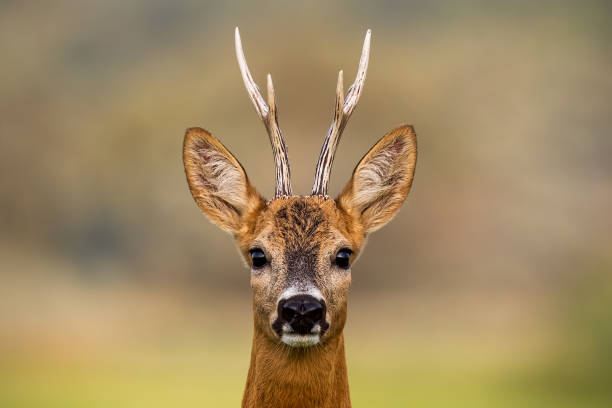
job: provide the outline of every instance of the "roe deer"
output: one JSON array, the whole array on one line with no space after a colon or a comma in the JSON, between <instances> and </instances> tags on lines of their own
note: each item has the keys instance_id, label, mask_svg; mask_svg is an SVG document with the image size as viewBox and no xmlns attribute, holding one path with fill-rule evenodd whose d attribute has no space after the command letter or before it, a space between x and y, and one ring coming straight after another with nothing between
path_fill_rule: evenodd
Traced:
<instances>
[{"instance_id":1,"label":"roe deer","mask_svg":"<svg viewBox=\"0 0 612 408\"><path fill-rule=\"evenodd\" d=\"M345 97L342 70L338 77L334 117L324 142L318 161L311 196L293 195L287 150L278 124L275 97L271 76L267 76L267 104L259 91L246 64L238 29L235 30L235 44L239 67L249 95L268 132L273 151L276 171L275 197L267 202L250 182L244 169L235 157L211 134L200 128L188 128L184 141L183 159L189 188L200 209L217 225L234 236L240 251L252 271L250 277L253 297L254 332L250 366L242 403L242 407L350 407L343 334L347 309L347 295L351 281L351 264L358 256L368 234L386 224L400 208L411 188L417 157L416 137L413 128L407 125L395 128L382 137L358 163L347 185L335 200L327 196L327 188L335 152L343 130L360 97L368 66L370 42L370 29L366 34L356 79Z\"/></svg>"}]
</instances>

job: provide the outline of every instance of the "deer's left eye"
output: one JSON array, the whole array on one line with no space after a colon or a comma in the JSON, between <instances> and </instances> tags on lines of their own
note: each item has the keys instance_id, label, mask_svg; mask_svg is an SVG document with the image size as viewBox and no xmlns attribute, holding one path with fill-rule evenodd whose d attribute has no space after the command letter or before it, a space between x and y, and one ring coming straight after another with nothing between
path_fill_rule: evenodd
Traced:
<instances>
[{"instance_id":1,"label":"deer's left eye","mask_svg":"<svg viewBox=\"0 0 612 408\"><path fill-rule=\"evenodd\" d=\"M348 269L349 265L350 256L352 252L351 250L347 248L343 248L338 251L336 255L335 262L337 266L343 269Z\"/></svg>"}]
</instances>

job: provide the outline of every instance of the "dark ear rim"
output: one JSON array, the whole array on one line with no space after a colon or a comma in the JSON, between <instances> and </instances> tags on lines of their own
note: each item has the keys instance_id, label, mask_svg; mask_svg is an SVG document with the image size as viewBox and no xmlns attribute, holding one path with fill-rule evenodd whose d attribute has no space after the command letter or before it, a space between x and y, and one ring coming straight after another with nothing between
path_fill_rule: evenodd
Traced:
<instances>
[{"instance_id":1,"label":"dark ear rim","mask_svg":"<svg viewBox=\"0 0 612 408\"><path fill-rule=\"evenodd\" d=\"M410 166L408 170L410 177L407 183L401 186L400 194L402 198L399 204L386 221L379 225L369 228L365 225L363 225L366 234L375 231L383 226L391 220L399 210L411 190L415 175L418 155L417 137L413 125L404 124L394 128L389 131L372 145L370 149L364 154L355 167L349 180L335 200L338 206L352 217L357 219L361 222L361 217L371 206L366 206L357 212L352 199L354 197L355 183L355 176L358 171L378 149L376 149L385 139L389 139L400 136L407 138L410 146L407 152L408 156L414 156L413 160L408 160L406 163Z\"/></svg>"},{"instance_id":2,"label":"dark ear rim","mask_svg":"<svg viewBox=\"0 0 612 408\"><path fill-rule=\"evenodd\" d=\"M221 228L231 233L236 234L240 228L240 220L244 218L246 214L265 203L265 199L260 195L252 184L251 184L245 169L236 157L214 136L206 130L200 127L191 127L186 130L183 142L182 158L187 182L190 192L196 203L212 222ZM219 207L212 209L202 203L198 197L200 197L200 187L194 185L191 175L196 174L189 171L197 168L198 162L193 155L193 147L195 147L198 140L204 140L208 145L212 145L215 149L222 153L240 173L245 189L243 198L245 203L243 206L237 206L217 196L216 199L221 201L235 214L230 223L222 219L218 214L221 210Z\"/></svg>"}]
</instances>

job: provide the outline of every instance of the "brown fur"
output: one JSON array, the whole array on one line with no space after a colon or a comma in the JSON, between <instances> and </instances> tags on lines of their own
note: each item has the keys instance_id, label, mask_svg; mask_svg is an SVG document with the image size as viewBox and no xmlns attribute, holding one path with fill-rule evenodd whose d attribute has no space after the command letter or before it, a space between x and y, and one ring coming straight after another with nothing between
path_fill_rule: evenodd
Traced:
<instances>
[{"instance_id":1,"label":"brown fur","mask_svg":"<svg viewBox=\"0 0 612 408\"><path fill-rule=\"evenodd\" d=\"M262 268L252 269L251 282L253 294L254 334L250 367L242 407L350 407L344 348L343 330L346 320L347 298L351 280L350 269L343 269L334 264L335 255L342 248L352 249L351 262L357 258L368 234L388 222L398 210L410 190L416 162L416 137L411 126L401 126L389 132L367 153L357 166L350 181L336 200L318 196L277 198L267 204L250 183L242 166L219 141L203 129L193 128L187 131L184 146L184 160L189 187L198 205L213 222L234 235L239 248L247 263L251 265L250 248L261 248L269 263ZM317 288L328 305L325 318L330 328L322 333L318 344L305 348L292 347L282 342L273 325L278 316L277 307L279 296L289 288Z\"/></svg>"},{"instance_id":2,"label":"brown fur","mask_svg":"<svg viewBox=\"0 0 612 408\"><path fill-rule=\"evenodd\" d=\"M342 333L322 345L303 349L292 349L285 345L271 341L256 330L254 338L249 371L242 404L244 408L266 407L291 408L312 407L327 408L350 407L350 400L344 348L344 339Z\"/></svg>"}]
</instances>

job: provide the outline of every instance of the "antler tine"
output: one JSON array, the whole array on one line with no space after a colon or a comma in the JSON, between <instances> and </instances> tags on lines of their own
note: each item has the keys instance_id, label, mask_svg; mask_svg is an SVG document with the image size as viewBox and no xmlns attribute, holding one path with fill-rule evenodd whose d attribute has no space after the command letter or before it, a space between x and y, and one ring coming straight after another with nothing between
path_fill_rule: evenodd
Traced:
<instances>
[{"instance_id":1,"label":"antler tine","mask_svg":"<svg viewBox=\"0 0 612 408\"><path fill-rule=\"evenodd\" d=\"M344 106L344 113L350 116L353 110L356 106L358 102L365 82L367 70L369 62L370 43L371 35L371 30L368 29L365 37L356 78L353 84L349 89Z\"/></svg>"},{"instance_id":2,"label":"antler tine","mask_svg":"<svg viewBox=\"0 0 612 408\"><path fill-rule=\"evenodd\" d=\"M254 81L247 64L242 45L238 26L235 29L235 41L236 55L243 80L248 93L255 107L258 114L263 121L266 118L269 110L267 105L262 96L257 85Z\"/></svg>"},{"instance_id":3,"label":"antler tine","mask_svg":"<svg viewBox=\"0 0 612 408\"><path fill-rule=\"evenodd\" d=\"M266 103L253 79L247 64L242 45L238 27L235 28L235 42L236 54L242 77L249 96L260 118L263 122L266 128L272 146L275 164L276 185L275 190L275 197L292 196L292 192L289 161L287 148L283 138L282 133L278 125L275 95L271 75L267 75L268 105Z\"/></svg>"},{"instance_id":4,"label":"antler tine","mask_svg":"<svg viewBox=\"0 0 612 408\"><path fill-rule=\"evenodd\" d=\"M314 182L312 191L312 195L316 195L327 196L328 184L332 165L337 147L342 133L349 119L359 100L365 81L368 66L370 46L371 30L368 29L365 37L356 78L354 82L350 87L345 98L343 94L343 71L339 72L336 94L336 103L333 121L328 131L321 150L316 169Z\"/></svg>"}]
</instances>

